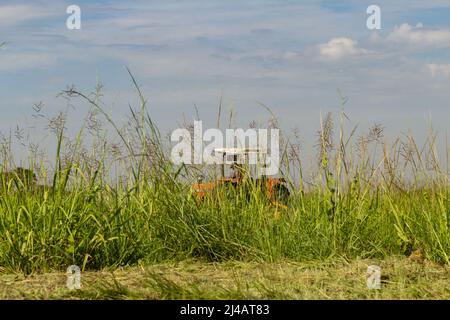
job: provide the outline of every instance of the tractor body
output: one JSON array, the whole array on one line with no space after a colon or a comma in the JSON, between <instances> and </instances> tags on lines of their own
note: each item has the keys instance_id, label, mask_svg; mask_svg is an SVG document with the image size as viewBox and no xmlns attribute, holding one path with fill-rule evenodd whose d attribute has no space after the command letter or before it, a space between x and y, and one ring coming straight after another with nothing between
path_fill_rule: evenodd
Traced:
<instances>
[{"instance_id":1,"label":"tractor body","mask_svg":"<svg viewBox=\"0 0 450 320\"><path fill-rule=\"evenodd\" d=\"M210 182L205 182L201 179L196 183L191 186L198 200L201 201L206 197L214 195L216 190L221 188L230 186L236 188L240 188L249 184L262 190L267 198L275 205L285 205L288 200L290 193L284 178L275 178L264 176L258 177L254 177L251 173L249 166L245 161L250 153L256 153L261 154L262 152L257 149L241 149L232 148L228 149L217 149L214 151L223 154L223 160L221 167L221 172L220 177ZM226 176L227 166L231 170L231 174ZM231 156L231 160L226 158Z\"/></svg>"}]
</instances>

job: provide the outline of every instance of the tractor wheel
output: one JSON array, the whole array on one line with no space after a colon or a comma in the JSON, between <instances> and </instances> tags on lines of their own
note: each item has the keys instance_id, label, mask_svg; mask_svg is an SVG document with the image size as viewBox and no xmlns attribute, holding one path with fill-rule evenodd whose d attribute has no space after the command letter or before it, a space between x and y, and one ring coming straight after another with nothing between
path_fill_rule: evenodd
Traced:
<instances>
[{"instance_id":1,"label":"tractor wheel","mask_svg":"<svg viewBox=\"0 0 450 320\"><path fill-rule=\"evenodd\" d=\"M287 204L289 200L290 194L289 190L286 185L282 184L278 184L274 186L273 185L272 195L272 199L276 202L278 202L282 204Z\"/></svg>"}]
</instances>

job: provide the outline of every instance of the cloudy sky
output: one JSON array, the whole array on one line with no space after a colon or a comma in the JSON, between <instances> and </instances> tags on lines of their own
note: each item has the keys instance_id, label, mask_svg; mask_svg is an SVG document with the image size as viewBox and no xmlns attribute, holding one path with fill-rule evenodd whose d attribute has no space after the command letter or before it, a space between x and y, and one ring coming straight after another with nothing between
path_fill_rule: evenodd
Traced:
<instances>
[{"instance_id":1,"label":"cloudy sky","mask_svg":"<svg viewBox=\"0 0 450 320\"><path fill-rule=\"evenodd\" d=\"M243 126L253 120L264 122L269 117L259 102L266 104L278 115L282 127L287 130L296 127L307 141L318 127L320 113L339 110L338 88L349 99L345 107L353 125L359 123L362 129L379 122L393 135L410 131L423 138L430 114L436 129L445 135L450 118L450 0L341 1L321 0L240 0L132 1L110 0L34 1L0 0L0 41L7 44L0 51L0 133L8 132L9 128L30 123L33 104L42 102L47 113L55 113L66 105L64 100L56 95L71 84L88 93L92 91L98 78L105 85L104 98L111 113L119 118L127 113L129 103L135 101L133 89L125 68L130 67L149 101L154 118L164 131L178 126L184 115L190 120L195 116L194 105L198 107L201 118L213 125L221 95L227 109L234 108ZM82 30L67 30L66 25L66 7L75 3L81 8ZM366 27L367 7L372 4L380 5L382 29L371 31ZM71 123L76 126L87 113L81 105L71 111Z\"/></svg>"}]
</instances>

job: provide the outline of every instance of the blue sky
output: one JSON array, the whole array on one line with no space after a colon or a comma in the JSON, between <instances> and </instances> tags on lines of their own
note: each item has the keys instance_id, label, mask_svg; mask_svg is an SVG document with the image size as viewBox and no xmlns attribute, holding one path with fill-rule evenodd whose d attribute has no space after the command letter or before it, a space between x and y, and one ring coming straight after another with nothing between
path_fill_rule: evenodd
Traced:
<instances>
[{"instance_id":1,"label":"blue sky","mask_svg":"<svg viewBox=\"0 0 450 320\"><path fill-rule=\"evenodd\" d=\"M435 126L444 136L450 119L450 0L415 1L411 0L383 1L280 0L136 1L101 0L43 1L18 1L2 0L0 6L0 41L7 41L7 46L0 50L0 132L5 133L17 125L26 126L32 123L31 111L34 103L42 102L47 113L54 113L65 107L65 100L55 96L68 85L73 84L79 89L90 93L99 77L105 86L104 98L111 113L119 119L128 113L128 103L136 101L133 88L124 67L130 67L151 104L152 114L162 130L177 128L184 115L191 120L194 116L194 103L198 108L203 121L213 125L221 94L227 109L236 108L242 127L252 120L265 121L269 117L257 102L267 104L279 117L283 129L298 128L305 140L309 140L317 129L320 112L339 111L338 88L350 99L345 108L353 124L359 123L362 129L380 122L392 136L409 130L421 137L425 135L427 117L431 114ZM366 8L372 4L380 5L382 12L382 31L369 31L366 26ZM82 30L66 29L66 7L72 4L80 5L82 12ZM71 124L76 128L87 113L81 103L69 112Z\"/></svg>"}]
</instances>

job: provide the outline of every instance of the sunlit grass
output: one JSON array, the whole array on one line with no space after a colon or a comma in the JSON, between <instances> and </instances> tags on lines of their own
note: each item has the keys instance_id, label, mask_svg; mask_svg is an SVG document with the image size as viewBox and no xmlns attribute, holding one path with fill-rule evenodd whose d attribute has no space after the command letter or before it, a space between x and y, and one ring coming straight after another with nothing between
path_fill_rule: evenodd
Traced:
<instances>
[{"instance_id":1,"label":"sunlit grass","mask_svg":"<svg viewBox=\"0 0 450 320\"><path fill-rule=\"evenodd\" d=\"M291 196L287 209L274 207L260 190L249 187L250 197L239 190L232 196L211 198L199 203L189 185L199 168L174 167L168 159L167 145L148 113L146 101L139 89L140 107L136 110L131 108L130 122L124 127L116 124L101 105L101 94L85 95L72 88L63 93L71 99L80 98L92 107L91 113L77 136L72 140L65 136L64 119L53 119L52 126L57 137L55 168L50 170L30 156L30 167L40 183L19 174L12 174L15 162L9 148L4 148L0 195L0 267L3 272L31 273L64 270L70 265L79 265L84 271L144 263L150 264L195 259L212 262L241 261L263 262L320 260L334 258L357 259L380 259L393 255L407 256L419 251L424 259L443 264L450 264L450 220L448 164L441 165L437 153L435 132L431 131L426 145L418 147L411 136L390 145L382 140L382 127L376 125L368 134L357 137L353 129L346 136L344 112L341 116L337 142L333 143L333 120L330 114L320 122L317 170L309 180L304 177L300 159L292 143L285 138L283 148L283 172L296 172L300 177L295 181L286 176L290 182ZM110 144L104 131L94 120L101 116L121 141ZM85 138L90 133L92 140L90 144L85 144Z\"/></svg>"}]
</instances>

